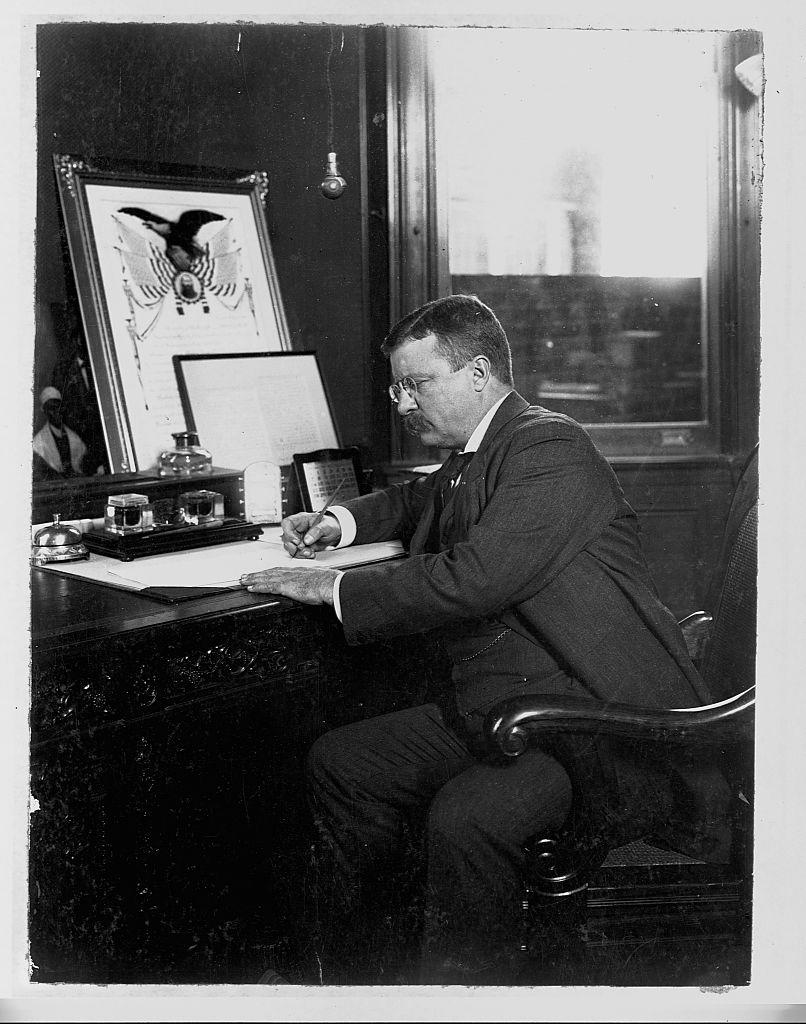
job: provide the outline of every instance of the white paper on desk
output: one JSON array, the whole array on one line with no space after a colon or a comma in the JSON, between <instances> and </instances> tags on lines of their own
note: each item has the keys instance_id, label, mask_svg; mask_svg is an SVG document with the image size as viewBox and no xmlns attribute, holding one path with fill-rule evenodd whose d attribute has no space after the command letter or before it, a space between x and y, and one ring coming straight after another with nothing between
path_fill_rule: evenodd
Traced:
<instances>
[{"instance_id":1,"label":"white paper on desk","mask_svg":"<svg viewBox=\"0 0 806 1024\"><path fill-rule=\"evenodd\" d=\"M315 559L294 560L286 553L278 539L271 536L262 540L238 542L179 553L157 555L139 559L109 570L109 575L147 587L224 587L237 585L243 574L270 568L285 567L341 568L399 557L403 553L402 545L396 541L334 549L318 553Z\"/></svg>"},{"instance_id":2,"label":"white paper on desk","mask_svg":"<svg viewBox=\"0 0 806 1024\"><path fill-rule=\"evenodd\" d=\"M66 575L104 584L116 586L135 591L143 589L142 585L123 579L113 574L124 564L118 559L96 553L92 553L87 561L64 563L53 563L37 566L39 570L60 575Z\"/></svg>"}]
</instances>

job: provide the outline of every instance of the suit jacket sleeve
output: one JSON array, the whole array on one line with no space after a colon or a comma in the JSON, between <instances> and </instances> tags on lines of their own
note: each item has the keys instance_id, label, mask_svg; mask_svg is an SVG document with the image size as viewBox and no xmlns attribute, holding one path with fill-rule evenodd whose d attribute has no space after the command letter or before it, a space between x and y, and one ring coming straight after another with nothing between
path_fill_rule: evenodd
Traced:
<instances>
[{"instance_id":1,"label":"suit jacket sleeve","mask_svg":"<svg viewBox=\"0 0 806 1024\"><path fill-rule=\"evenodd\" d=\"M438 471L401 485L396 485L343 503L353 516L356 523L356 544L365 544L394 539L400 539L406 548L429 503L431 495L440 475Z\"/></svg>"},{"instance_id":2,"label":"suit jacket sleeve","mask_svg":"<svg viewBox=\"0 0 806 1024\"><path fill-rule=\"evenodd\" d=\"M598 455L587 436L577 431L544 428L517 431L508 439L504 457L491 457L484 473L477 477L458 514L467 516L466 527L460 531L461 539L446 551L414 555L402 562L354 569L345 574L340 588L345 635L350 643L362 643L385 637L428 630L455 620L494 616L527 600L553 580L571 560L615 518L619 509L617 487L605 461Z\"/></svg>"}]
</instances>

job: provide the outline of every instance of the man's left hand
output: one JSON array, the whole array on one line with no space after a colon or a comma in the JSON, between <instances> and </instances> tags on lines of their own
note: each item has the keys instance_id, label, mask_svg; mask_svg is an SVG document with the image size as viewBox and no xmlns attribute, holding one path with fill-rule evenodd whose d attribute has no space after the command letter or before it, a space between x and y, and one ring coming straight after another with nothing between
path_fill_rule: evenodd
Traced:
<instances>
[{"instance_id":1,"label":"man's left hand","mask_svg":"<svg viewBox=\"0 0 806 1024\"><path fill-rule=\"evenodd\" d=\"M240 578L240 584L250 592L275 594L286 597L305 604L333 604L333 591L338 572L332 569L318 568L274 568L246 574Z\"/></svg>"}]
</instances>

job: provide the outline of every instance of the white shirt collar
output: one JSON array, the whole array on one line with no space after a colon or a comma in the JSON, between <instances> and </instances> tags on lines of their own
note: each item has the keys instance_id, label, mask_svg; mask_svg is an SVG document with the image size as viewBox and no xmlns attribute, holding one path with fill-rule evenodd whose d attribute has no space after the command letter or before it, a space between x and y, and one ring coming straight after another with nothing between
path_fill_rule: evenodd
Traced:
<instances>
[{"instance_id":1,"label":"white shirt collar","mask_svg":"<svg viewBox=\"0 0 806 1024\"><path fill-rule=\"evenodd\" d=\"M471 453L477 451L480 446L492 420L499 407L512 391L496 402L488 411L475 428L462 452L465 453Z\"/></svg>"}]
</instances>

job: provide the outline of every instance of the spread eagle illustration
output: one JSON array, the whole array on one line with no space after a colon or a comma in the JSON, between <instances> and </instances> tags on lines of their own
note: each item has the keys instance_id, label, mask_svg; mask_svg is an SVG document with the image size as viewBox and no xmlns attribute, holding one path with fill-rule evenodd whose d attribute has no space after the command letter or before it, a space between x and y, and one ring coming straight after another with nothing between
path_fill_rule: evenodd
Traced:
<instances>
[{"instance_id":1,"label":"spread eagle illustration","mask_svg":"<svg viewBox=\"0 0 806 1024\"><path fill-rule=\"evenodd\" d=\"M177 314L184 315L186 306L200 304L203 313L209 313L209 295L215 296L229 311L236 309L246 293L254 319L251 284L241 273L240 247L233 238L232 220L211 211L198 209L185 211L174 221L140 208L126 206L113 215L120 245L116 246L120 256L124 278L123 285L130 312L129 328L143 341L159 319L166 296L173 292ZM219 221L223 224L206 242L200 242L198 236L205 225ZM154 313L149 323L141 329L137 323L137 309Z\"/></svg>"},{"instance_id":2,"label":"spread eagle illustration","mask_svg":"<svg viewBox=\"0 0 806 1024\"><path fill-rule=\"evenodd\" d=\"M206 223L226 219L220 215L207 210L185 210L176 221L171 221L161 216L136 207L123 207L118 212L139 218L145 226L164 239L166 254L177 269L184 271L190 269L193 259L203 255L204 249L195 240L198 232Z\"/></svg>"}]
</instances>

